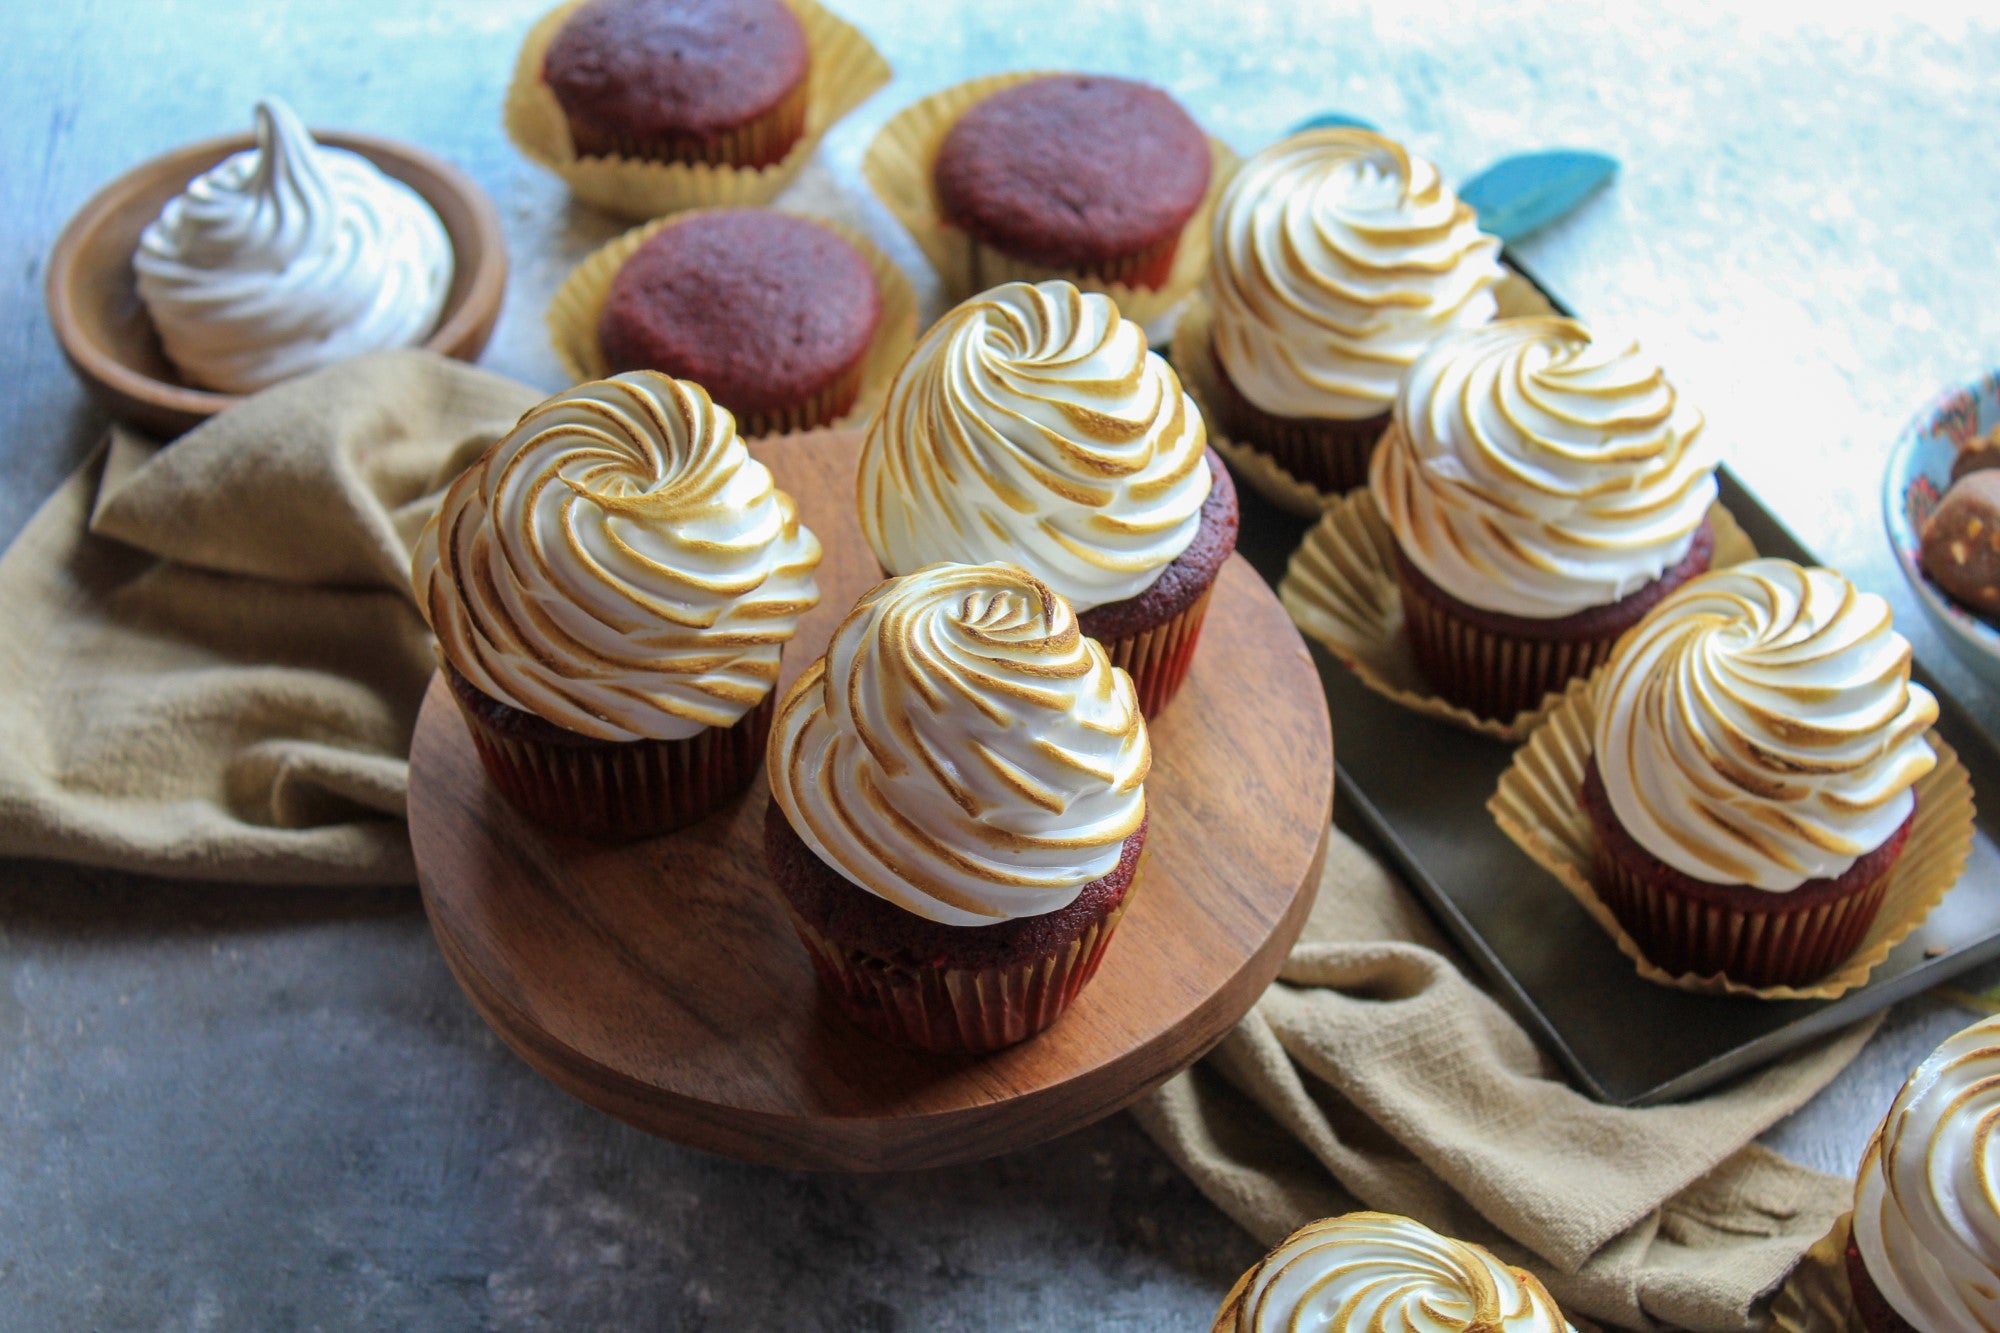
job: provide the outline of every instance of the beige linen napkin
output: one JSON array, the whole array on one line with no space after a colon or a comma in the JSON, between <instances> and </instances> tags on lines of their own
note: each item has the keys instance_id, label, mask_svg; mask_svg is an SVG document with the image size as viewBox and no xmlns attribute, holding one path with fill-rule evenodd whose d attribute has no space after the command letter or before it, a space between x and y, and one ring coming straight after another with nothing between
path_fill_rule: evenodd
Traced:
<instances>
[{"instance_id":1,"label":"beige linen napkin","mask_svg":"<svg viewBox=\"0 0 2000 1333\"><path fill-rule=\"evenodd\" d=\"M1868 1020L1715 1093L1678 1105L1636 1111L1599 1105L1562 1082L1522 1028L1462 972L1408 890L1336 827L1313 913L1275 984L1207 1060L1162 1086L1133 1109L1142 1126L1218 1205L1268 1246L1305 1221L1365 1207L1409 1215L1444 1233L1480 1243L1542 1277L1566 1312L1636 1328L1742 1329L1753 1325L1752 1308L1845 1208L1851 1185L1799 1167L1750 1142L1755 1135L1808 1099L1854 1057L1876 1024Z\"/></svg>"},{"instance_id":2,"label":"beige linen napkin","mask_svg":"<svg viewBox=\"0 0 2000 1333\"><path fill-rule=\"evenodd\" d=\"M451 477L540 397L533 390L424 353L365 357L257 395L164 449L121 431L39 511L0 562L0 855L45 856L173 876L272 883L409 883L414 877L403 819L407 747L433 655L407 589L408 547ZM1635 1113L1596 1106L1555 1079L1526 1035L1454 966L1403 888L1336 830L1315 912L1282 977L1210 1059L1156 1091L1136 1111L1145 1127L1221 1206L1268 1243L1302 1221L1368 1203L1486 1243L1544 1275L1571 1311L1635 1325L1649 1318L1699 1328L1740 1327L1751 1303L1839 1212L1843 1187L1743 1144L1830 1079L1867 1035L1854 1029L1724 1091L1683 1106Z\"/></svg>"},{"instance_id":3,"label":"beige linen napkin","mask_svg":"<svg viewBox=\"0 0 2000 1333\"><path fill-rule=\"evenodd\" d=\"M408 596L408 547L446 482L541 396L518 384L422 352L366 357L255 395L164 449L115 427L106 446L38 511L0 561L0 854L49 857L171 876L273 883L409 883L415 878L403 821L407 747L433 660L427 630Z\"/></svg>"}]
</instances>

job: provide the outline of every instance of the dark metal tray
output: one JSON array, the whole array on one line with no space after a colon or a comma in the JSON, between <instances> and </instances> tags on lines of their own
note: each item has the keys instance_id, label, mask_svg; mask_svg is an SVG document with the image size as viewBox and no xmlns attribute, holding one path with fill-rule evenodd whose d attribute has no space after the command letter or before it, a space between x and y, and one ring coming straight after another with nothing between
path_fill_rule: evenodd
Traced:
<instances>
[{"instance_id":1,"label":"dark metal tray","mask_svg":"<svg viewBox=\"0 0 2000 1333\"><path fill-rule=\"evenodd\" d=\"M1688 1097L2000 954L2000 822L1982 807L1971 860L1963 877L1921 927L1876 969L1867 983L1832 1001L1771 1002L1687 994L1647 982L1563 887L1502 834L1485 807L1514 748L1412 713L1367 690L1326 650L1308 641L1325 689L1335 735L1336 794L1379 838L1383 848L1500 996L1591 1096L1614 1104L1644 1106ZM1274 585L1308 526L1242 487L1241 553ZM1977 794L2000 793L2000 751L1919 664L1912 674L1939 696L1939 731L1961 756ZM1719 476L1722 500L1762 553L1816 564L1810 553L1725 468Z\"/></svg>"}]
</instances>

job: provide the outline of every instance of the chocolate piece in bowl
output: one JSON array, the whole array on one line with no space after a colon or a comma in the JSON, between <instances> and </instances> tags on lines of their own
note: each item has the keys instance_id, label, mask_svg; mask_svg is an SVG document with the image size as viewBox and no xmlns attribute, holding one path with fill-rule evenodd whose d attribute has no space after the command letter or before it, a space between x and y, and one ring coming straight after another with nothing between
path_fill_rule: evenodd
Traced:
<instances>
[{"instance_id":1,"label":"chocolate piece in bowl","mask_svg":"<svg viewBox=\"0 0 2000 1333\"><path fill-rule=\"evenodd\" d=\"M1939 589L1964 606L1989 619L2000 617L2000 470L1985 469L1968 473L1954 481L1922 528L1919 557L1922 568Z\"/></svg>"}]
</instances>

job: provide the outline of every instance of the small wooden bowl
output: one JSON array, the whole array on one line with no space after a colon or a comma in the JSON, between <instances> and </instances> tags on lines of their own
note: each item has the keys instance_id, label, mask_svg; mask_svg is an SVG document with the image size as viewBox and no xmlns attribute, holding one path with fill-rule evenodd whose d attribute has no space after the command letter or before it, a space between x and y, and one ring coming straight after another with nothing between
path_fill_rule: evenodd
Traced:
<instances>
[{"instance_id":1,"label":"small wooden bowl","mask_svg":"<svg viewBox=\"0 0 2000 1333\"><path fill-rule=\"evenodd\" d=\"M240 396L192 387L169 362L137 291L132 259L142 231L189 182L230 155L255 145L248 132L192 144L138 166L101 190L66 225L51 254L45 292L51 322L67 359L90 391L116 418L165 439L175 437L240 400ZM439 215L455 252L455 274L437 328L422 345L433 351L470 362L483 350L500 312L508 262L497 212L483 191L458 169L419 149L370 135L313 130L313 137L323 145L355 151L419 193Z\"/></svg>"}]
</instances>

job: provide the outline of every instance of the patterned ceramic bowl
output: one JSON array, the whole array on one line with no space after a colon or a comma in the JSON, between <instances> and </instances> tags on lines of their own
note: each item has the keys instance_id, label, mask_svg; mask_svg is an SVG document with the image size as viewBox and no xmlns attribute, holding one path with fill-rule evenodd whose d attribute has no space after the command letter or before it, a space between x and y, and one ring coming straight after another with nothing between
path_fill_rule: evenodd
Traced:
<instances>
[{"instance_id":1,"label":"patterned ceramic bowl","mask_svg":"<svg viewBox=\"0 0 2000 1333\"><path fill-rule=\"evenodd\" d=\"M1894 443L1884 480L1883 503L1888 535L1899 565L1929 617L1968 665L1988 684L2000 689L2000 631L1945 596L1923 573L1918 562L1920 530L1949 484L1952 463L1961 444L2000 428L2000 371L1996 371L1948 392L1915 417Z\"/></svg>"}]
</instances>

